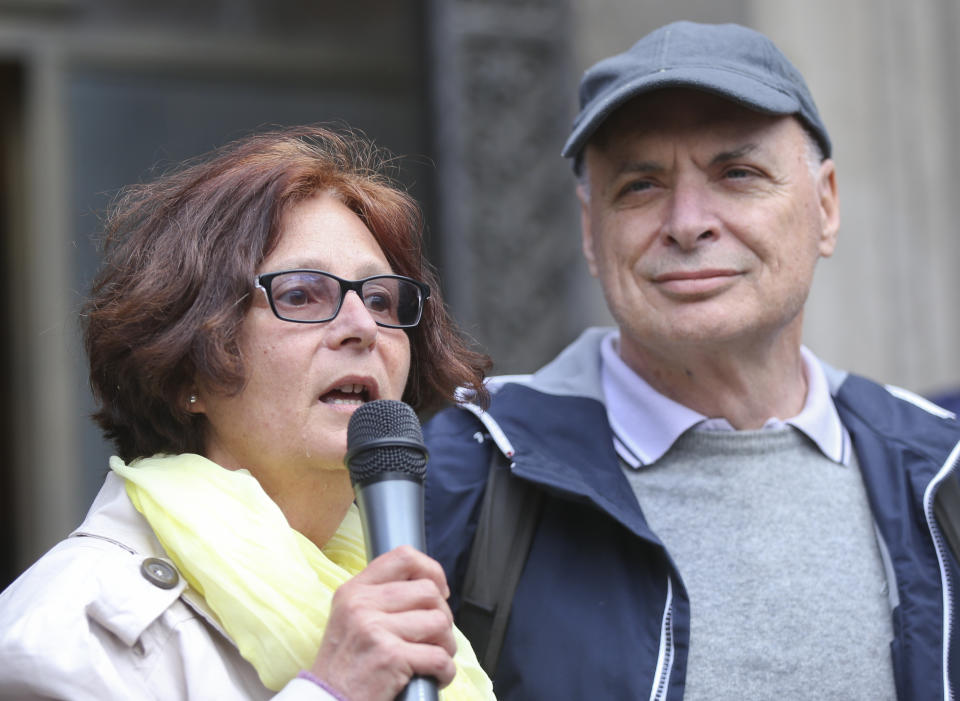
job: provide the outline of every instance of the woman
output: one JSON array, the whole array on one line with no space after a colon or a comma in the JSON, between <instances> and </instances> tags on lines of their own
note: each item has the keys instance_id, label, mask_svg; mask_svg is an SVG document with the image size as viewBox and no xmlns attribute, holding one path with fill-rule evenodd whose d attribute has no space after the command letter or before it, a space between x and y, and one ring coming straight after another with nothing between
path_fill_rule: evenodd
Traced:
<instances>
[{"instance_id":1,"label":"woman","mask_svg":"<svg viewBox=\"0 0 960 701\"><path fill-rule=\"evenodd\" d=\"M434 560L403 547L367 563L348 473L343 465L348 419L358 405L374 399L403 399L422 412L452 397L457 385L479 388L487 359L466 349L454 331L421 253L419 209L381 174L383 159L362 139L317 128L297 128L244 139L156 182L127 189L108 223L104 264L82 316L98 422L119 452L84 524L23 574L0 598L0 698L133 699L394 699L414 674L436 677L446 699L493 698L466 640L453 629L443 572Z\"/></svg>"}]
</instances>

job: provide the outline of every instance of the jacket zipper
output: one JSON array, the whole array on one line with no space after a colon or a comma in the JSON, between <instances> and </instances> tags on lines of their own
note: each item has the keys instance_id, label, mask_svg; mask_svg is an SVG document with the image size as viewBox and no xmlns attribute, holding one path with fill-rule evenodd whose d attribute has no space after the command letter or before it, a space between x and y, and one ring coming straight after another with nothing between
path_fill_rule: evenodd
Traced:
<instances>
[{"instance_id":1,"label":"jacket zipper","mask_svg":"<svg viewBox=\"0 0 960 701\"><path fill-rule=\"evenodd\" d=\"M947 549L939 526L936 521L934 513L934 494L940 483L955 471L960 460L960 442L953 449L943 466L928 486L924 495L924 509L926 521L934 543L941 575L943 594L943 637L942 660L944 697L945 701L954 701L955 698L949 674L949 654L952 638L953 596L953 584L951 575L945 563Z\"/></svg>"},{"instance_id":2,"label":"jacket zipper","mask_svg":"<svg viewBox=\"0 0 960 701\"><path fill-rule=\"evenodd\" d=\"M664 701L667 697L667 691L674 655L674 646L672 624L673 606L672 583L671 576L667 575L667 592L662 623L660 641L660 648L658 656L656 677L654 686L651 693L650 701Z\"/></svg>"}]
</instances>

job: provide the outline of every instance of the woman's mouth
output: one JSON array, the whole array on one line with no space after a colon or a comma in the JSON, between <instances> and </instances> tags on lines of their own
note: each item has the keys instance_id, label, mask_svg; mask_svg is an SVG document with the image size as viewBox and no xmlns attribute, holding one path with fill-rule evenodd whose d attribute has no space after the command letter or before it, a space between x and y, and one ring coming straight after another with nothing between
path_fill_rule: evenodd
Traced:
<instances>
[{"instance_id":1,"label":"woman's mouth","mask_svg":"<svg viewBox=\"0 0 960 701\"><path fill-rule=\"evenodd\" d=\"M368 401L369 401L369 391L367 387L361 384L349 383L336 387L322 395L320 398L321 403L336 405L359 406Z\"/></svg>"}]
</instances>

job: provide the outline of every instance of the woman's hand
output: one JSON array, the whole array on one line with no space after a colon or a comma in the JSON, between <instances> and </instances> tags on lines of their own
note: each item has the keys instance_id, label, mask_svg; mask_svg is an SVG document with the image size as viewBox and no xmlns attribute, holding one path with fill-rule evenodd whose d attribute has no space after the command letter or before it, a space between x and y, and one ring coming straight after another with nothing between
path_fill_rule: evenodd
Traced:
<instances>
[{"instance_id":1,"label":"woman's hand","mask_svg":"<svg viewBox=\"0 0 960 701\"><path fill-rule=\"evenodd\" d=\"M342 585L334 594L330 616L317 658L310 671L351 701L393 701L414 674L436 678L441 688L451 682L455 673L454 656L453 617L446 601L449 591L442 568L428 556L408 546L401 546L374 559L361 573Z\"/></svg>"}]
</instances>

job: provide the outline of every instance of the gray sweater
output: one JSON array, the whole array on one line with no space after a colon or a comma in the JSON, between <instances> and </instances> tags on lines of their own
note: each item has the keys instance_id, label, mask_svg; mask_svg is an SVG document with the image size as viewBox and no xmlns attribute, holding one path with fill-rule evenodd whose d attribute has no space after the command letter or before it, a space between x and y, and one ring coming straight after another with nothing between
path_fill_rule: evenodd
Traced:
<instances>
[{"instance_id":1,"label":"gray sweater","mask_svg":"<svg viewBox=\"0 0 960 701\"><path fill-rule=\"evenodd\" d=\"M691 639L685 700L830 699L882 701L895 698L890 646L893 635L884 571L862 480L856 463L844 467L826 458L805 436L791 427L781 429L737 432L687 431L658 462L636 469L623 467L649 523L674 558L691 601Z\"/></svg>"}]
</instances>

